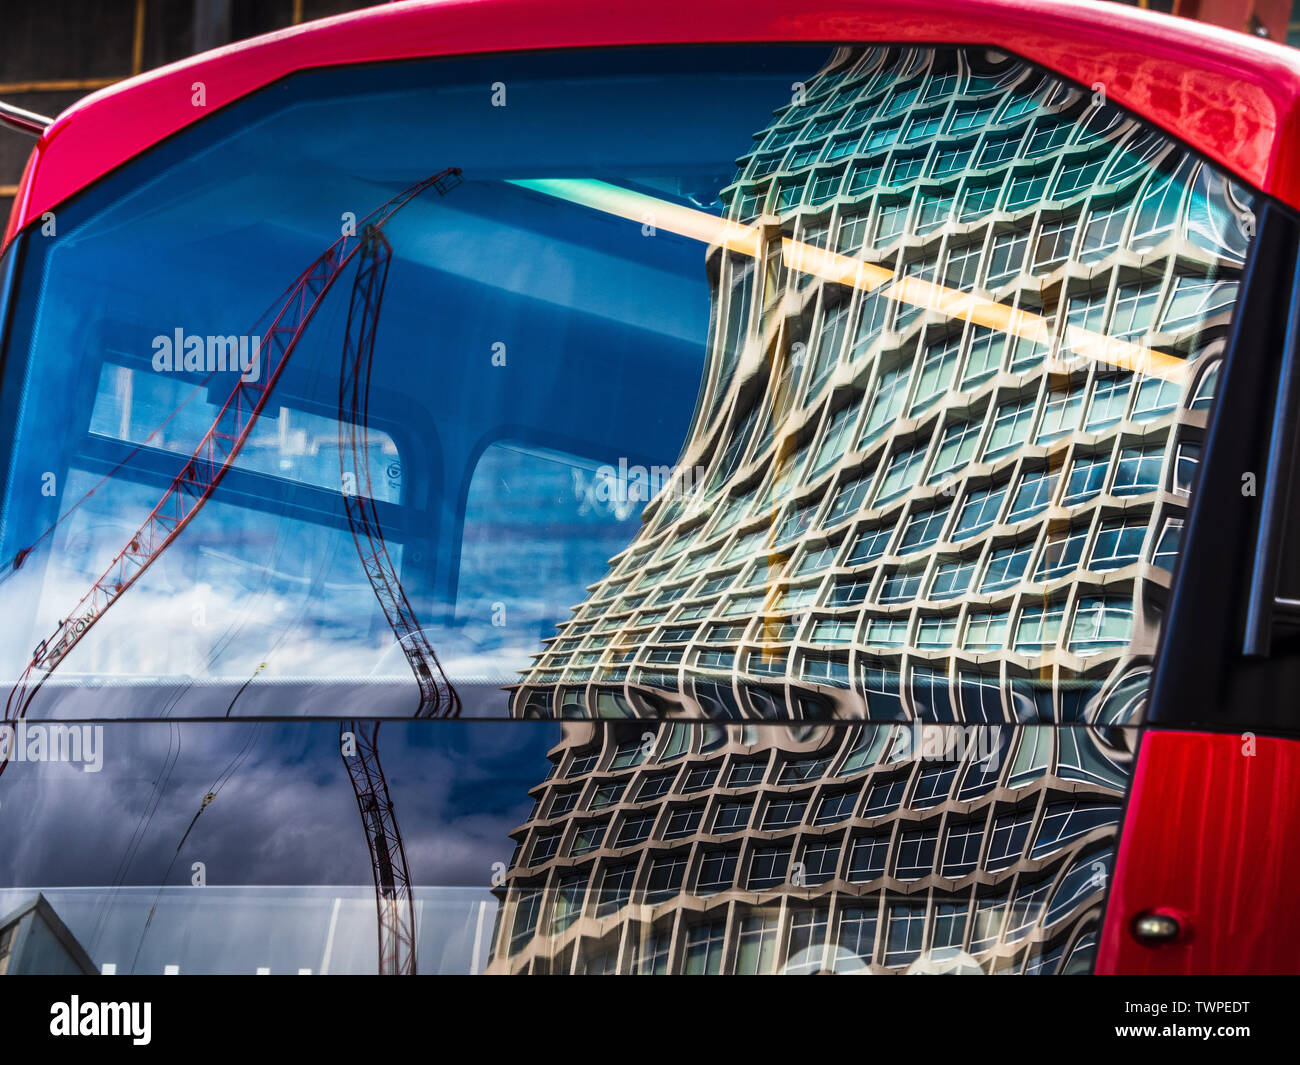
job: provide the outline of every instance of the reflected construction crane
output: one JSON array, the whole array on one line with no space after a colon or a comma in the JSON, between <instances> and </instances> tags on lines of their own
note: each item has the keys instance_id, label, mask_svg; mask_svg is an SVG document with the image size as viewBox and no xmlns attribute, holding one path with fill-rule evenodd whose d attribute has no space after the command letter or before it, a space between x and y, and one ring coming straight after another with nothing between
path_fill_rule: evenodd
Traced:
<instances>
[{"instance_id":1,"label":"reflected construction crane","mask_svg":"<svg viewBox=\"0 0 1300 1065\"><path fill-rule=\"evenodd\" d=\"M449 717L459 715L460 700L448 681L404 591L385 542L374 500L369 462L368 405L375 338L392 251L379 225L367 224L361 230L359 260L352 291L339 376L338 409L340 475L348 521L359 558L386 619L416 677L422 695L416 717ZM340 751L353 784L370 851L377 903L379 972L414 976L416 964L414 909L404 849L378 752L379 721L344 721L340 727Z\"/></svg>"},{"instance_id":2,"label":"reflected construction crane","mask_svg":"<svg viewBox=\"0 0 1300 1065\"><path fill-rule=\"evenodd\" d=\"M387 550L372 499L366 417L374 337L391 251L381 229L401 208L430 187L442 195L461 183L461 170L450 167L415 184L374 210L318 257L287 290L262 342L270 370L263 381L245 381L241 376L207 432L141 526L49 638L40 642L6 701L4 722L11 725L24 717L40 689L75 646L178 536L208 501L238 457L298 343L336 280L353 261L358 262L345 338L340 383L340 462L348 521L360 559L380 606L416 677L421 697L416 717L456 716L460 705L407 598ZM416 972L414 916L404 849L378 753L378 722L343 722L340 748L355 792L372 862L378 912L380 973L404 974Z\"/></svg>"},{"instance_id":3,"label":"reflected construction crane","mask_svg":"<svg viewBox=\"0 0 1300 1065\"><path fill-rule=\"evenodd\" d=\"M354 790L370 854L376 897L378 944L378 972L383 975L415 975L417 970L415 915L405 851L379 755L377 741L380 721L354 721L340 725L340 751Z\"/></svg>"},{"instance_id":4,"label":"reflected construction crane","mask_svg":"<svg viewBox=\"0 0 1300 1065\"><path fill-rule=\"evenodd\" d=\"M338 409L340 481L349 525L359 558L380 606L419 684L421 701L415 717L447 717L459 715L460 699L447 681L435 653L410 604L387 549L376 508L369 465L368 404L375 338L392 250L379 225L364 224L360 238L360 256L352 292L339 376Z\"/></svg>"}]
</instances>

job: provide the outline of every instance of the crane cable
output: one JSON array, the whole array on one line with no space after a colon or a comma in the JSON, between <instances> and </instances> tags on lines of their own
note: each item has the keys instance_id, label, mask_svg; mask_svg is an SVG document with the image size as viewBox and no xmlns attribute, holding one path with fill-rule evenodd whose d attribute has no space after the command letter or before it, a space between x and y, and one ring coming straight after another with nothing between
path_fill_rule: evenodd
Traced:
<instances>
[{"instance_id":1,"label":"crane cable","mask_svg":"<svg viewBox=\"0 0 1300 1065\"><path fill-rule=\"evenodd\" d=\"M254 723L248 733L243 745L225 769L219 774L203 797L196 812L178 842L167 867L161 879L134 954L130 971L134 974L142 947L152 924L159 901L184 844L191 834L204 810L214 801L236 773L253 749L253 742L261 727L261 723Z\"/></svg>"}]
</instances>

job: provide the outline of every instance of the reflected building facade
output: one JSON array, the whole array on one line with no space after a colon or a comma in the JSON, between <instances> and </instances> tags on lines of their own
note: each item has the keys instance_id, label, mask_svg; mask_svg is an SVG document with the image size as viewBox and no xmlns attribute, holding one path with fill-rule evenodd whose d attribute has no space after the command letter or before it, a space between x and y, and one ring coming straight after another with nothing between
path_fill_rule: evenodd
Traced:
<instances>
[{"instance_id":1,"label":"reflected building facade","mask_svg":"<svg viewBox=\"0 0 1300 1065\"><path fill-rule=\"evenodd\" d=\"M679 723L655 727L568 722L548 780L536 788L532 817L513 834L518 844L502 897L490 973L769 973L945 971L959 967L990 972L1088 971L1092 958L1128 769L1123 738L1090 728L987 728L965 732L920 725L803 726Z\"/></svg>"},{"instance_id":2,"label":"reflected building facade","mask_svg":"<svg viewBox=\"0 0 1300 1065\"><path fill-rule=\"evenodd\" d=\"M1139 717L1252 221L1250 196L1164 136L1107 104L1104 95L984 49L840 49L759 134L722 197L726 220L707 256L714 310L708 366L677 478L645 508L640 530L511 693L516 717L708 719L713 725L569 725L507 878L493 965L504 971L757 971L950 964L961 953L987 971L1057 971L1087 965ZM943 735L936 758L895 751L911 724L930 723ZM997 737L981 760L951 745L977 734Z\"/></svg>"}]
</instances>

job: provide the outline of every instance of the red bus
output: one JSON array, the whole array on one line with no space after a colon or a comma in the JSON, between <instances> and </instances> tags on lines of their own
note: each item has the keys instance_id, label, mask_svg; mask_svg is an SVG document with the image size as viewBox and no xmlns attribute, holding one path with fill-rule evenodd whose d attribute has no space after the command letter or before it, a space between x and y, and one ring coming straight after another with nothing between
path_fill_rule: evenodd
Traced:
<instances>
[{"instance_id":1,"label":"red bus","mask_svg":"<svg viewBox=\"0 0 1300 1065\"><path fill-rule=\"evenodd\" d=\"M635 13L575 0L456 0L373 7L201 54L92 94L53 120L4 111L37 138L7 228L0 270L0 661L6 703L0 783L0 939L9 971L1274 973L1300 969L1300 932L1287 887L1298 878L1300 727L1290 701L1300 678L1300 558L1293 549L1300 311L1297 54L1264 41L1118 5L1019 0L663 3Z\"/></svg>"}]
</instances>

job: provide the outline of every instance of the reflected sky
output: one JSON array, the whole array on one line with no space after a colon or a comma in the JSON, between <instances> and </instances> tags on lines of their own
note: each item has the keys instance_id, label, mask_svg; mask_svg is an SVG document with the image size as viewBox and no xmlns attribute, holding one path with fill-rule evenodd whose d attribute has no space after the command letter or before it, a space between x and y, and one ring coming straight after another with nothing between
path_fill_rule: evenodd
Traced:
<instances>
[{"instance_id":1,"label":"reflected sky","mask_svg":"<svg viewBox=\"0 0 1300 1065\"><path fill-rule=\"evenodd\" d=\"M0 782L0 910L8 912L42 889L97 963L116 962L126 972L156 899L159 906L140 952L140 971L160 971L164 964L201 965L202 971L319 969L331 919L335 920L335 971L374 971L375 908L370 861L354 794L339 754L338 724L111 723L103 726L103 767L97 774L70 763L10 763ZM466 972L482 905L482 950L486 952L495 904L489 892L495 866L508 867L514 846L507 833L526 819L532 804L528 792L550 769L544 753L560 740L560 726L549 723L385 723L379 730L381 758L401 828L416 901L421 948L431 960L446 954L449 968ZM192 886L195 862L202 862L207 887ZM194 822L205 793L217 795Z\"/></svg>"},{"instance_id":2,"label":"reflected sky","mask_svg":"<svg viewBox=\"0 0 1300 1065\"><path fill-rule=\"evenodd\" d=\"M419 178L451 165L464 169L464 185L415 200L385 231L393 247L366 411L379 519L406 592L452 682L508 683L635 532L637 515L593 508L590 487L599 466L672 464L686 435L704 361L711 310L704 248L667 230L655 233L511 183L516 180L587 177L716 214L736 157L797 82L825 62L825 48L630 51L424 62L302 74L211 117L105 181L60 214L58 239L29 248L15 298L16 322L6 359L0 440L15 439L0 468L0 676L13 678L133 535L229 393L236 375L187 372L163 378L150 361L155 337L257 335L277 294L337 236L345 213L361 216ZM410 676L359 563L339 489L339 378L352 271L325 298L239 461L184 532L59 665L67 676L247 678L265 661L264 678ZM509 106L494 108L484 85L509 84ZM10 560L35 543L37 548L16 571ZM52 686L31 708L57 698Z\"/></svg>"}]
</instances>

